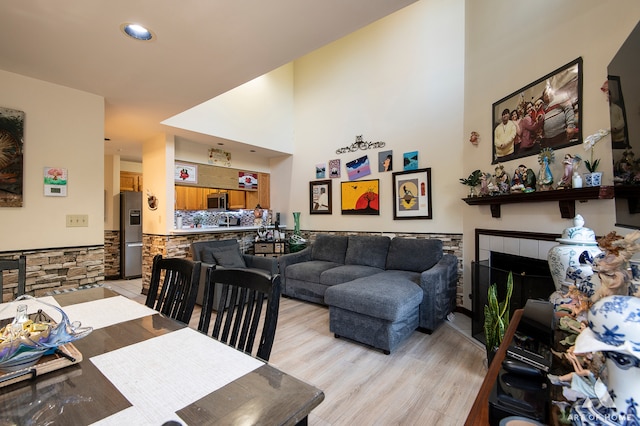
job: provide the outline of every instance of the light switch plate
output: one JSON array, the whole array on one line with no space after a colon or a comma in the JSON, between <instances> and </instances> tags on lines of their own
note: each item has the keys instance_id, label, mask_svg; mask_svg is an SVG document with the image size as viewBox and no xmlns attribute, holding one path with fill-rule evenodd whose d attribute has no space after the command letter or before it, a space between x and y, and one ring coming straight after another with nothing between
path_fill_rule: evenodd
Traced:
<instances>
[{"instance_id":1,"label":"light switch plate","mask_svg":"<svg viewBox=\"0 0 640 426\"><path fill-rule=\"evenodd\" d=\"M84 214L85 215L81 214L77 215L66 215L66 227L88 227L88 215Z\"/></svg>"}]
</instances>

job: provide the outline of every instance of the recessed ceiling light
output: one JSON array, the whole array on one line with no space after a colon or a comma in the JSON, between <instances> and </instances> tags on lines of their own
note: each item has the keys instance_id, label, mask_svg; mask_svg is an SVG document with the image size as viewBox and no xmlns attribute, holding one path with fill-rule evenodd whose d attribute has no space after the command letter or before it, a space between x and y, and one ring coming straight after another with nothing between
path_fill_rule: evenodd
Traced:
<instances>
[{"instance_id":1,"label":"recessed ceiling light","mask_svg":"<svg viewBox=\"0 0 640 426\"><path fill-rule=\"evenodd\" d=\"M216 143L220 146L224 145L224 143L220 142Z\"/></svg>"},{"instance_id":2,"label":"recessed ceiling light","mask_svg":"<svg viewBox=\"0 0 640 426\"><path fill-rule=\"evenodd\" d=\"M149 41L155 38L154 33L150 30L138 24L129 23L125 23L120 26L121 31L126 35L131 38L138 40L145 41Z\"/></svg>"},{"instance_id":3,"label":"recessed ceiling light","mask_svg":"<svg viewBox=\"0 0 640 426\"><path fill-rule=\"evenodd\" d=\"M251 149L251 150L249 151L253 153L257 151L253 149Z\"/></svg>"}]
</instances>

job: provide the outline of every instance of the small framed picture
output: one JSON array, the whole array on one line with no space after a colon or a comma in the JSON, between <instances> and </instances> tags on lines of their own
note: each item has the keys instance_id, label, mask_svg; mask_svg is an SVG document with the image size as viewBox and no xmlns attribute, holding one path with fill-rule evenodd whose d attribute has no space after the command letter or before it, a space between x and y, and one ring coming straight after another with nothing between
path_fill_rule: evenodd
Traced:
<instances>
[{"instance_id":1,"label":"small framed picture","mask_svg":"<svg viewBox=\"0 0 640 426\"><path fill-rule=\"evenodd\" d=\"M392 165L393 167L393 159L392 150L384 151L378 153L378 172L388 172L393 170Z\"/></svg>"},{"instance_id":2,"label":"small framed picture","mask_svg":"<svg viewBox=\"0 0 640 426\"><path fill-rule=\"evenodd\" d=\"M431 168L420 169L393 173L393 186L394 220L403 219L432 219L431 186Z\"/></svg>"},{"instance_id":3,"label":"small framed picture","mask_svg":"<svg viewBox=\"0 0 640 426\"><path fill-rule=\"evenodd\" d=\"M51 196L62 197L67 196L67 168L48 167L44 167L44 196Z\"/></svg>"},{"instance_id":4,"label":"small framed picture","mask_svg":"<svg viewBox=\"0 0 640 426\"><path fill-rule=\"evenodd\" d=\"M360 178L371 174L370 166L368 156L366 155L346 163L347 173L349 180L355 180Z\"/></svg>"},{"instance_id":5,"label":"small framed picture","mask_svg":"<svg viewBox=\"0 0 640 426\"><path fill-rule=\"evenodd\" d=\"M175 163L174 172L174 181L178 182L191 183L197 183L197 165L185 164L179 163Z\"/></svg>"},{"instance_id":6,"label":"small framed picture","mask_svg":"<svg viewBox=\"0 0 640 426\"><path fill-rule=\"evenodd\" d=\"M310 214L332 214L332 180L322 180L320 181L311 181L309 184L310 206Z\"/></svg>"},{"instance_id":7,"label":"small framed picture","mask_svg":"<svg viewBox=\"0 0 640 426\"><path fill-rule=\"evenodd\" d=\"M417 170L418 168L418 151L413 151L411 152L407 152L403 154L403 168L405 171L408 170Z\"/></svg>"}]
</instances>

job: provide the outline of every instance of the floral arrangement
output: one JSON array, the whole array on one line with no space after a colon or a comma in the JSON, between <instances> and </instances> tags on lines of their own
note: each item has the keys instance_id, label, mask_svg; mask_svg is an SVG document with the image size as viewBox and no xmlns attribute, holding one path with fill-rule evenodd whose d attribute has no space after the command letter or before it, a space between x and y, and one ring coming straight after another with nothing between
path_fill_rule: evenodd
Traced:
<instances>
[{"instance_id":1,"label":"floral arrangement","mask_svg":"<svg viewBox=\"0 0 640 426\"><path fill-rule=\"evenodd\" d=\"M585 160L585 164L589 172L592 173L596 171L600 161L600 159L593 160L593 149L597 142L610 133L610 131L606 129L600 129L597 133L590 135L585 138L583 142L583 146L585 151L590 151L590 160Z\"/></svg>"}]
</instances>

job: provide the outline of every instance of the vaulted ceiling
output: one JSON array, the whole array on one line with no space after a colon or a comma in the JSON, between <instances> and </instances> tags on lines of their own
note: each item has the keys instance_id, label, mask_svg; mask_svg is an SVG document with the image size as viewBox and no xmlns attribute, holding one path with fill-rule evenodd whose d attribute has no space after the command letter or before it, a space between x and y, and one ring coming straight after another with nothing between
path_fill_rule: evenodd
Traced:
<instances>
[{"instance_id":1,"label":"vaulted ceiling","mask_svg":"<svg viewBox=\"0 0 640 426\"><path fill-rule=\"evenodd\" d=\"M99 95L105 97L105 139L105 154L120 154L123 159L140 160L142 142L159 133L172 133L196 142L212 144L217 138L161 125L162 121L253 79L394 12L417 0L95 0L29 0L0 2L0 69ZM152 43L127 39L119 29L122 23L136 23L149 27L157 37Z\"/></svg>"}]
</instances>

